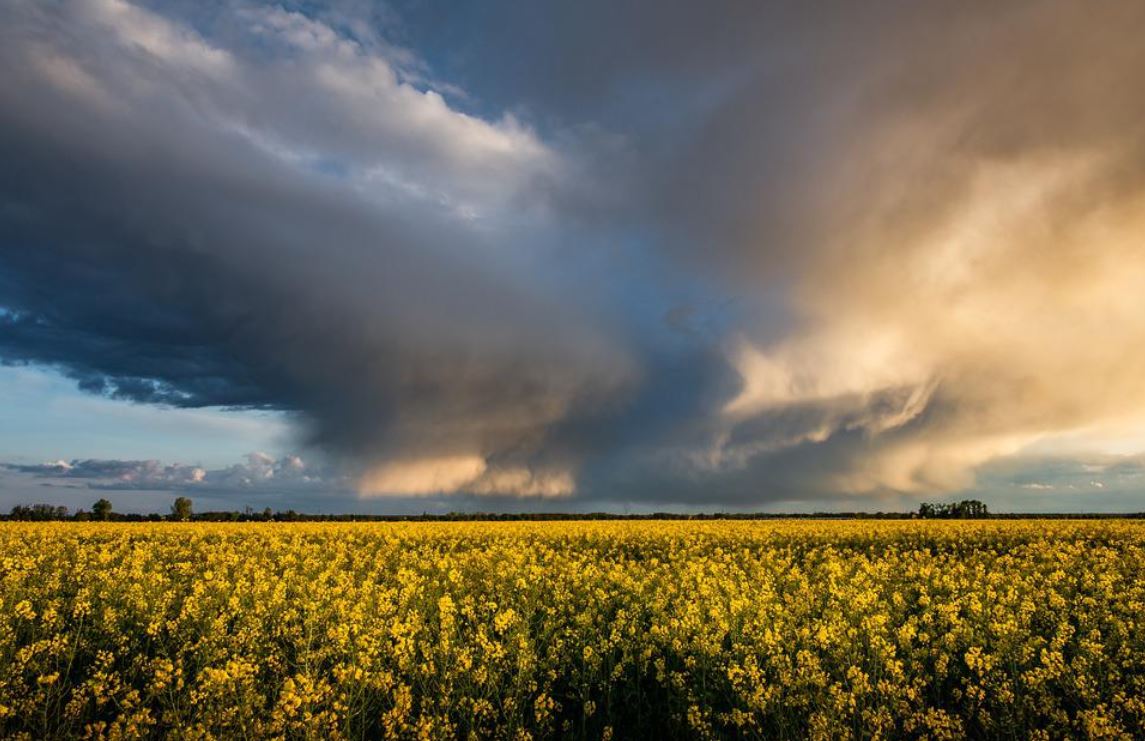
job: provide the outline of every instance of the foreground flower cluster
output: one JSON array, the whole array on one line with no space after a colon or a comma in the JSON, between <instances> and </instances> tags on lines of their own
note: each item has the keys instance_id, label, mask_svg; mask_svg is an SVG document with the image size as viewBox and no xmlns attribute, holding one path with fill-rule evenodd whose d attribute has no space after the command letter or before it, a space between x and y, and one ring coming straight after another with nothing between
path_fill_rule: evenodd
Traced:
<instances>
[{"instance_id":1,"label":"foreground flower cluster","mask_svg":"<svg viewBox=\"0 0 1145 741\"><path fill-rule=\"evenodd\" d=\"M1145 730L1145 527L1132 522L684 522L155 525L0 523L0 737L68 736L221 738L536 737L928 737L1133 738Z\"/></svg>"}]
</instances>

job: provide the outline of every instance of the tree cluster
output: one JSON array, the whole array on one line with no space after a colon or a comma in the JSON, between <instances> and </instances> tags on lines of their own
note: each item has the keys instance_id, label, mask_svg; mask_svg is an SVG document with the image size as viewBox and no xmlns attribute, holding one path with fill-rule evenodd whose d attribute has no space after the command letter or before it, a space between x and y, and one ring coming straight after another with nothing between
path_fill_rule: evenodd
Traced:
<instances>
[{"instance_id":1,"label":"tree cluster","mask_svg":"<svg viewBox=\"0 0 1145 741\"><path fill-rule=\"evenodd\" d=\"M942 504L922 503L919 508L918 516L922 518L955 519L984 518L990 516L986 505L978 500L963 500L956 503Z\"/></svg>"},{"instance_id":2,"label":"tree cluster","mask_svg":"<svg viewBox=\"0 0 1145 741\"><path fill-rule=\"evenodd\" d=\"M62 520L68 518L68 508L63 506L55 506L47 504L34 504L30 505L17 505L12 508L9 519L31 521L45 521Z\"/></svg>"}]
</instances>

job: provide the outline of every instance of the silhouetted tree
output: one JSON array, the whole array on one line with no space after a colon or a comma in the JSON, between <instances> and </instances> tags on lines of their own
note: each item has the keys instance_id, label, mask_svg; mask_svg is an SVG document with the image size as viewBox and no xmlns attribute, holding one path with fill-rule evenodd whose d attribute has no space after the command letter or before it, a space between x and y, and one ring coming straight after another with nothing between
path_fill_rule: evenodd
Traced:
<instances>
[{"instance_id":1,"label":"silhouetted tree","mask_svg":"<svg viewBox=\"0 0 1145 741\"><path fill-rule=\"evenodd\" d=\"M187 521L191 519L192 513L192 502L189 498L180 496L174 502L171 508L171 515L173 520L180 521Z\"/></svg>"},{"instance_id":2,"label":"silhouetted tree","mask_svg":"<svg viewBox=\"0 0 1145 741\"><path fill-rule=\"evenodd\" d=\"M92 513L93 519L104 521L109 520L112 514L112 503L105 498L101 498L92 505Z\"/></svg>"}]
</instances>

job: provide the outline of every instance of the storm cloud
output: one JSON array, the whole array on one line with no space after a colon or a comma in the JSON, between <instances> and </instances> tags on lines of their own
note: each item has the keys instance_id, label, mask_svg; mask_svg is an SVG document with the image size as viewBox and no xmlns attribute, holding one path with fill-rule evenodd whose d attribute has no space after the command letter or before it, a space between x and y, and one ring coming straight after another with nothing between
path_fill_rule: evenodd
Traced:
<instances>
[{"instance_id":1,"label":"storm cloud","mask_svg":"<svg viewBox=\"0 0 1145 741\"><path fill-rule=\"evenodd\" d=\"M1145 9L1133 3L1089 4L1067 0L1007 3L655 3L293 4L11 0L0 14L0 352L3 361L56 368L91 393L143 404L288 411L305 457L324 460L313 487L392 495L713 506L944 494L974 488L978 474L1060 440L1053 460L1145 432L1145 98L1138 81L1145 68ZM240 480L189 465L127 462L126 473L161 489ZM83 459L52 475L119 481Z\"/></svg>"}]
</instances>

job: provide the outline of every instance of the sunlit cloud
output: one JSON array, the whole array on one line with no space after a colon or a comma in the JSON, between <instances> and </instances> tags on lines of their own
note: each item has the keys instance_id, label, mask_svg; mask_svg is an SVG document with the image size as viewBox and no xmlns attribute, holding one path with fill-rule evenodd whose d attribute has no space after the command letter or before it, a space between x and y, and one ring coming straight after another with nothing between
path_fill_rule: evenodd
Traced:
<instances>
[{"instance_id":1,"label":"sunlit cloud","mask_svg":"<svg viewBox=\"0 0 1145 741\"><path fill-rule=\"evenodd\" d=\"M427 458L400 459L387 462L371 469L361 479L357 490L365 496L414 496L465 492L479 495L552 498L571 495L575 490L574 478L569 470L534 471L522 466L490 466L481 455L456 455Z\"/></svg>"}]
</instances>

